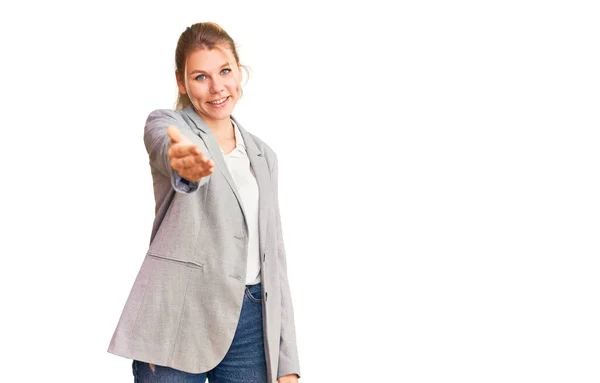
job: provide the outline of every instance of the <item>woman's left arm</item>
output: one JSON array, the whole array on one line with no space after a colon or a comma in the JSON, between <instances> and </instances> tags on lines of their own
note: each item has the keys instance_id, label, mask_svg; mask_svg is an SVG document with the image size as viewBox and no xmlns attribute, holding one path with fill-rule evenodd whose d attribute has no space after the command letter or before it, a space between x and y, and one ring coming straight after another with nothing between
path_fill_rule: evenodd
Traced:
<instances>
[{"instance_id":1,"label":"woman's left arm","mask_svg":"<svg viewBox=\"0 0 600 383\"><path fill-rule=\"evenodd\" d=\"M300 376L299 360L297 348L293 306L287 273L287 264L282 232L281 221L278 200L278 166L277 157L274 155L274 165L271 174L271 178L273 185L274 199L276 212L278 243L279 271L281 290L282 309L281 328L281 334L277 377L279 383L295 383Z\"/></svg>"}]
</instances>

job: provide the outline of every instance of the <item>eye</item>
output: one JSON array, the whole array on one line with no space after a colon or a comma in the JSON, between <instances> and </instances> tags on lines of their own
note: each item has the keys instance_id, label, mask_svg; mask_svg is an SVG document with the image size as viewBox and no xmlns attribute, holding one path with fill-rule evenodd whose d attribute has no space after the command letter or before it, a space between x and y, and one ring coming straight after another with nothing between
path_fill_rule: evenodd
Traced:
<instances>
[{"instance_id":1,"label":"eye","mask_svg":"<svg viewBox=\"0 0 600 383\"><path fill-rule=\"evenodd\" d=\"M204 74L203 74L199 75L194 79L201 81L202 81L207 78L206 77Z\"/></svg>"},{"instance_id":2,"label":"eye","mask_svg":"<svg viewBox=\"0 0 600 383\"><path fill-rule=\"evenodd\" d=\"M226 68L222 70L221 73L221 74L225 75L231 72L232 71L228 68Z\"/></svg>"}]
</instances>

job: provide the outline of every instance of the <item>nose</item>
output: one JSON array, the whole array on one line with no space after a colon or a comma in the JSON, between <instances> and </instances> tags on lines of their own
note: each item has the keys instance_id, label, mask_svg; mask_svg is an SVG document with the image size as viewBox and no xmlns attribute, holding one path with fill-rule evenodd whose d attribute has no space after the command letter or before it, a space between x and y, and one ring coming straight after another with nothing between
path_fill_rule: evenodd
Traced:
<instances>
[{"instance_id":1,"label":"nose","mask_svg":"<svg viewBox=\"0 0 600 383\"><path fill-rule=\"evenodd\" d=\"M217 79L214 79L211 83L211 93L216 94L217 94L224 90L224 86L222 82Z\"/></svg>"}]
</instances>

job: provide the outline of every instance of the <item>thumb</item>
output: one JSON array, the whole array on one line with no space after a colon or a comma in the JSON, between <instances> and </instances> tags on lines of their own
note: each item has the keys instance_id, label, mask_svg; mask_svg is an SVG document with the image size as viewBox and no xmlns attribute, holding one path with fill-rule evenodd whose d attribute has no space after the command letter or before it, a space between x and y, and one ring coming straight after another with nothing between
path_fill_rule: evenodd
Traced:
<instances>
[{"instance_id":1,"label":"thumb","mask_svg":"<svg viewBox=\"0 0 600 383\"><path fill-rule=\"evenodd\" d=\"M169 126L167 129L167 133L171 140L173 144L189 141L179 130L176 126Z\"/></svg>"}]
</instances>

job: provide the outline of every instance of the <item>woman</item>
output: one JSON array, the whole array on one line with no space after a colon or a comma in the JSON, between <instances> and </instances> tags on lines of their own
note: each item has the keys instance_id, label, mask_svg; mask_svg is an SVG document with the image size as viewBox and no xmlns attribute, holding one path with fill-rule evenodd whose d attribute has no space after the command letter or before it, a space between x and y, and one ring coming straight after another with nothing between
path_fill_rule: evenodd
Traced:
<instances>
[{"instance_id":1,"label":"woman","mask_svg":"<svg viewBox=\"0 0 600 383\"><path fill-rule=\"evenodd\" d=\"M148 116L144 133L144 141L149 154L156 205L150 244L107 351L133 360L135 382L205 382L206 378L215 383L295 383L300 375L293 312L277 197L277 157L263 141L246 131L231 114L241 95L241 67L234 42L224 30L214 23L198 23L186 29L179 38L176 51L176 78L180 94L176 110L156 110Z\"/></svg>"}]
</instances>

